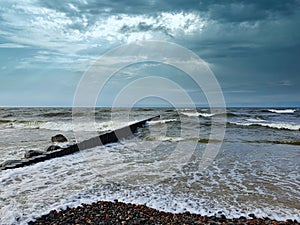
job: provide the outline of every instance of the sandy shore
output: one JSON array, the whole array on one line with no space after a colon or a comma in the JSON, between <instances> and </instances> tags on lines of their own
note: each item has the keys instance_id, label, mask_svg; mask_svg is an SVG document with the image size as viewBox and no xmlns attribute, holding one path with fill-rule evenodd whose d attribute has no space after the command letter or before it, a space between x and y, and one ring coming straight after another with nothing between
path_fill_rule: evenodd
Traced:
<instances>
[{"instance_id":1,"label":"sandy shore","mask_svg":"<svg viewBox=\"0 0 300 225\"><path fill-rule=\"evenodd\" d=\"M222 224L240 225L245 224L249 225L261 224L284 225L282 224L299 225L298 221L289 220L285 221L277 221L266 218L256 218L256 216L252 214L249 215L248 219L242 216L238 218L228 219L224 215L207 217L209 216L202 216L198 214L192 214L188 212L175 214L161 211L142 205L128 204L116 201L113 202L100 201L96 203L88 204L84 204L75 208L68 208L62 211L51 211L50 213L39 218L35 221L29 222L29 225L46 224L84 224L123 225L151 225L164 224L193 225L206 224L215 225Z\"/></svg>"}]
</instances>

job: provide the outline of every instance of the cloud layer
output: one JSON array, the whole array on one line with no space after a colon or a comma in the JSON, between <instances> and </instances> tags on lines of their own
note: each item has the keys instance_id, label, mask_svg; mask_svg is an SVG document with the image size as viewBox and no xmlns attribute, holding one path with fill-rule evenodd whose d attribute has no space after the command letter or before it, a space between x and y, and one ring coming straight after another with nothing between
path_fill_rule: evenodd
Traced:
<instances>
[{"instance_id":1,"label":"cloud layer","mask_svg":"<svg viewBox=\"0 0 300 225\"><path fill-rule=\"evenodd\" d=\"M279 96L298 95L300 82L299 73L300 69L297 61L300 57L300 0L261 0L253 1L239 0L221 1L207 0L175 1L167 0L163 1L153 0L146 1L106 0L101 1L91 0L67 0L63 2L56 0L51 1L33 0L2 0L0 6L0 67L2 84L14 76L24 75L21 80L36 79L33 71L40 71L47 68L45 78L54 74L73 74L73 83L77 82L80 76L101 54L118 45L139 40L162 40L174 42L189 48L210 64L224 90L227 100L231 104L248 103L247 97L255 99L258 95L265 96L271 96L274 89ZM236 93L245 92L245 96L241 99ZM284 97L279 101L274 100L273 104L282 104ZM299 104L298 99L286 104Z\"/></svg>"}]
</instances>

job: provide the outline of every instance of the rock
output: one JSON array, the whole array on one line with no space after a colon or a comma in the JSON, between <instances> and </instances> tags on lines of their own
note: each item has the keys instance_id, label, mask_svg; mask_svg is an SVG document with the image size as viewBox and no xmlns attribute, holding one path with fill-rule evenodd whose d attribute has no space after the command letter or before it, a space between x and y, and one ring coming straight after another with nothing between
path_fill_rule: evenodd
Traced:
<instances>
[{"instance_id":1,"label":"rock","mask_svg":"<svg viewBox=\"0 0 300 225\"><path fill-rule=\"evenodd\" d=\"M4 167L15 164L19 163L23 160L8 160L6 161L1 164L0 163L0 168L3 167Z\"/></svg>"},{"instance_id":2,"label":"rock","mask_svg":"<svg viewBox=\"0 0 300 225\"><path fill-rule=\"evenodd\" d=\"M30 150L26 152L24 156L25 158L29 158L40 155L43 155L45 153L43 151L31 150Z\"/></svg>"},{"instance_id":3,"label":"rock","mask_svg":"<svg viewBox=\"0 0 300 225\"><path fill-rule=\"evenodd\" d=\"M247 218L244 216L240 216L239 219L240 221L245 222L247 221Z\"/></svg>"},{"instance_id":4,"label":"rock","mask_svg":"<svg viewBox=\"0 0 300 225\"><path fill-rule=\"evenodd\" d=\"M225 215L221 214L219 220L220 223L226 223L227 221L227 219Z\"/></svg>"},{"instance_id":5,"label":"rock","mask_svg":"<svg viewBox=\"0 0 300 225\"><path fill-rule=\"evenodd\" d=\"M51 139L52 142L67 142L68 141L66 137L64 135L60 134L53 136Z\"/></svg>"},{"instance_id":6,"label":"rock","mask_svg":"<svg viewBox=\"0 0 300 225\"><path fill-rule=\"evenodd\" d=\"M56 145L53 145L49 146L46 150L47 152L57 150L57 149L61 149L61 147Z\"/></svg>"},{"instance_id":7,"label":"rock","mask_svg":"<svg viewBox=\"0 0 300 225\"><path fill-rule=\"evenodd\" d=\"M257 219L258 218L254 215L256 214L250 213L251 214L247 215L253 219Z\"/></svg>"}]
</instances>

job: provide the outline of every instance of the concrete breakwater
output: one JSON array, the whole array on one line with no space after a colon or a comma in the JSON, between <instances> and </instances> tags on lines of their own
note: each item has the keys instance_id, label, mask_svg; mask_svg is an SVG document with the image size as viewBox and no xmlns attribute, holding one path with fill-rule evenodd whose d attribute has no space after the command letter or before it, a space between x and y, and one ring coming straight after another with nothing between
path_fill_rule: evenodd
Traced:
<instances>
[{"instance_id":1,"label":"concrete breakwater","mask_svg":"<svg viewBox=\"0 0 300 225\"><path fill-rule=\"evenodd\" d=\"M5 162L1 164L0 169L3 170L12 169L26 166L30 165L50 159L63 156L77 152L83 150L88 149L99 146L117 142L123 139L129 138L136 132L138 128L141 128L145 126L146 122L156 119L160 118L160 116L156 116L143 120L142 120L127 126L111 131L104 133L100 135L81 142L76 144L71 145L63 148L48 152L46 152L41 155L36 156L26 159L14 160L10 160Z\"/></svg>"}]
</instances>

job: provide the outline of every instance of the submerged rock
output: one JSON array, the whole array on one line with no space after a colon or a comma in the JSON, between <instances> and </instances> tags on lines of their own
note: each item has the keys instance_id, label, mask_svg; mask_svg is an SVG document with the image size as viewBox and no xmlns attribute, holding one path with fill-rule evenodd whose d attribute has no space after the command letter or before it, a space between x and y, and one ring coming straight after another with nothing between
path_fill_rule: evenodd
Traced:
<instances>
[{"instance_id":1,"label":"submerged rock","mask_svg":"<svg viewBox=\"0 0 300 225\"><path fill-rule=\"evenodd\" d=\"M66 137L65 136L61 134L56 134L58 135L53 136L51 139L52 142L67 142L68 141Z\"/></svg>"},{"instance_id":2,"label":"submerged rock","mask_svg":"<svg viewBox=\"0 0 300 225\"><path fill-rule=\"evenodd\" d=\"M31 150L30 150L26 152L24 156L25 158L29 158L40 155L43 155L45 153L43 151Z\"/></svg>"},{"instance_id":3,"label":"submerged rock","mask_svg":"<svg viewBox=\"0 0 300 225\"><path fill-rule=\"evenodd\" d=\"M47 152L57 150L57 149L61 149L61 147L56 145L53 145L49 146L46 150Z\"/></svg>"}]
</instances>

